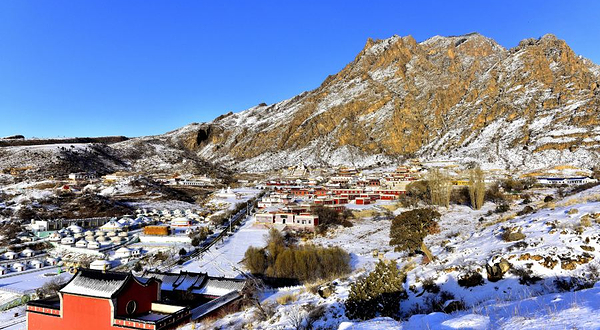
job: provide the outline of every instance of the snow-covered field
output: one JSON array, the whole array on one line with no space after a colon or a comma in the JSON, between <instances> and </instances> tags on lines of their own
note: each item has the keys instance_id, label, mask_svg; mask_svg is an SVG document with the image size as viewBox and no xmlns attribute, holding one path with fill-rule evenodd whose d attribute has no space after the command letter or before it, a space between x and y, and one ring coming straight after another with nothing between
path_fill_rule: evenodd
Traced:
<instances>
[{"instance_id":1,"label":"snow-covered field","mask_svg":"<svg viewBox=\"0 0 600 330\"><path fill-rule=\"evenodd\" d=\"M44 269L40 271L30 272L20 275L0 278L0 291L2 291L23 294L39 288L49 281L59 278L63 280L69 279L72 275L66 272L64 272L59 275L57 273L58 268L53 268L51 269ZM48 274L53 274L49 276L45 276Z\"/></svg>"},{"instance_id":2,"label":"snow-covered field","mask_svg":"<svg viewBox=\"0 0 600 330\"><path fill-rule=\"evenodd\" d=\"M220 242L214 245L198 259L194 259L187 262L183 265L173 270L178 271L183 270L197 272L205 272L212 276L240 277L240 270L244 268L240 263L244 257L245 252L249 246L265 246L264 237L269 230L259 227L253 226L255 222L255 217L249 217L240 228L240 229L231 236L225 238L224 242Z\"/></svg>"}]
</instances>

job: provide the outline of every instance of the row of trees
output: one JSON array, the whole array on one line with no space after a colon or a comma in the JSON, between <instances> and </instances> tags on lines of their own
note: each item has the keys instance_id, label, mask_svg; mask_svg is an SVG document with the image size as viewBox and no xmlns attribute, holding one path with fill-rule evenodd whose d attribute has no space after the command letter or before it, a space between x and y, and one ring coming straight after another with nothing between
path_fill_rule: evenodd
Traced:
<instances>
[{"instance_id":1,"label":"row of trees","mask_svg":"<svg viewBox=\"0 0 600 330\"><path fill-rule=\"evenodd\" d=\"M319 279L326 279L333 278L344 275L350 272L350 258L349 254L339 247L326 248L310 245L303 246L287 245L285 239L277 229L272 228L267 237L267 244L266 248L249 247L246 252L243 262L250 272L256 275L264 275L270 277L286 279L297 279L301 281L311 281Z\"/></svg>"},{"instance_id":2,"label":"row of trees","mask_svg":"<svg viewBox=\"0 0 600 330\"><path fill-rule=\"evenodd\" d=\"M432 205L448 207L450 203L450 199L452 192L452 179L447 173L439 169L431 169L427 178L427 189ZM471 208L478 210L483 206L486 190L484 172L478 166L476 168L469 170L469 182L468 189Z\"/></svg>"}]
</instances>

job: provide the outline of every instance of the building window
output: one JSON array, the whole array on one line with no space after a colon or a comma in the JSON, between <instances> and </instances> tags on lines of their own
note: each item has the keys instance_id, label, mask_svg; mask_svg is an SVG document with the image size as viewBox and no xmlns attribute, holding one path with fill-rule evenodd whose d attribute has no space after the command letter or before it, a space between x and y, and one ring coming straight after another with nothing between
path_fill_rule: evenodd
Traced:
<instances>
[{"instance_id":1,"label":"building window","mask_svg":"<svg viewBox=\"0 0 600 330\"><path fill-rule=\"evenodd\" d=\"M126 308L126 312L129 316L130 315L134 314L137 308L137 303L135 300L131 300L127 303Z\"/></svg>"}]
</instances>

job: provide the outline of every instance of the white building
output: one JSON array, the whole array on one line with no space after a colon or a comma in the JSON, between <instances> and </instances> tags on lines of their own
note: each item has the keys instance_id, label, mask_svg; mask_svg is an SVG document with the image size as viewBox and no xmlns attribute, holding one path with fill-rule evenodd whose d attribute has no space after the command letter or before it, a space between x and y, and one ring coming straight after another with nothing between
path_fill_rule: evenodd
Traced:
<instances>
[{"instance_id":1,"label":"white building","mask_svg":"<svg viewBox=\"0 0 600 330\"><path fill-rule=\"evenodd\" d=\"M91 263L90 265L90 269L105 271L109 270L111 265L109 261L100 259L101 260L96 260Z\"/></svg>"},{"instance_id":2,"label":"white building","mask_svg":"<svg viewBox=\"0 0 600 330\"><path fill-rule=\"evenodd\" d=\"M27 248L22 251L21 250L21 255L25 257L31 257L35 255L35 251L31 250L33 249Z\"/></svg>"},{"instance_id":3,"label":"white building","mask_svg":"<svg viewBox=\"0 0 600 330\"><path fill-rule=\"evenodd\" d=\"M71 245L75 244L75 240L74 237L70 236L68 236L63 238L62 238L60 242L63 245Z\"/></svg>"},{"instance_id":4,"label":"white building","mask_svg":"<svg viewBox=\"0 0 600 330\"><path fill-rule=\"evenodd\" d=\"M4 257L9 260L13 260L17 258L18 256L18 254L17 253L12 251L7 251L9 252L4 253Z\"/></svg>"}]
</instances>

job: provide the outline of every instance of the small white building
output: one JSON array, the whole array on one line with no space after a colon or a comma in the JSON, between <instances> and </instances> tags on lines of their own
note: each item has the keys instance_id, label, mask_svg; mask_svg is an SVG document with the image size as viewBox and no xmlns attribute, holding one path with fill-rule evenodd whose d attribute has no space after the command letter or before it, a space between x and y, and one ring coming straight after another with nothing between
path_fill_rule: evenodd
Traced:
<instances>
[{"instance_id":1,"label":"small white building","mask_svg":"<svg viewBox=\"0 0 600 330\"><path fill-rule=\"evenodd\" d=\"M68 236L63 238L62 238L60 242L63 245L71 245L75 244L75 240L74 237L70 236Z\"/></svg>"},{"instance_id":2,"label":"small white building","mask_svg":"<svg viewBox=\"0 0 600 330\"><path fill-rule=\"evenodd\" d=\"M114 220L111 220L107 222L107 223L100 227L101 230L106 231L117 231L122 230L124 226L120 223L119 222Z\"/></svg>"},{"instance_id":3,"label":"small white building","mask_svg":"<svg viewBox=\"0 0 600 330\"><path fill-rule=\"evenodd\" d=\"M16 259L18 256L17 252L9 251L5 253L4 254L5 259L12 260Z\"/></svg>"},{"instance_id":4,"label":"small white building","mask_svg":"<svg viewBox=\"0 0 600 330\"><path fill-rule=\"evenodd\" d=\"M27 268L24 264L20 263L14 263L12 267L14 271L20 272L25 271Z\"/></svg>"},{"instance_id":5,"label":"small white building","mask_svg":"<svg viewBox=\"0 0 600 330\"><path fill-rule=\"evenodd\" d=\"M4 275L8 273L8 271L5 267L1 266L0 267L0 275Z\"/></svg>"},{"instance_id":6,"label":"small white building","mask_svg":"<svg viewBox=\"0 0 600 330\"><path fill-rule=\"evenodd\" d=\"M109 261L100 259L101 260L96 260L91 263L90 265L90 269L105 271L109 270L111 265Z\"/></svg>"},{"instance_id":7,"label":"small white building","mask_svg":"<svg viewBox=\"0 0 600 330\"><path fill-rule=\"evenodd\" d=\"M44 267L44 263L41 261L37 260L33 260L30 262L30 266L33 268L37 269L42 268Z\"/></svg>"},{"instance_id":8,"label":"small white building","mask_svg":"<svg viewBox=\"0 0 600 330\"><path fill-rule=\"evenodd\" d=\"M80 248L86 248L88 244L88 242L86 240L82 239L78 241L77 241L75 245L75 247Z\"/></svg>"},{"instance_id":9,"label":"small white building","mask_svg":"<svg viewBox=\"0 0 600 330\"><path fill-rule=\"evenodd\" d=\"M131 251L129 248L125 247L121 247L115 251L115 258L122 259L131 257Z\"/></svg>"},{"instance_id":10,"label":"small white building","mask_svg":"<svg viewBox=\"0 0 600 330\"><path fill-rule=\"evenodd\" d=\"M62 238L63 237L61 233L57 232L51 233L48 237L51 242L60 242Z\"/></svg>"},{"instance_id":11,"label":"small white building","mask_svg":"<svg viewBox=\"0 0 600 330\"><path fill-rule=\"evenodd\" d=\"M74 234L79 233L83 233L84 231L85 230L81 227L77 225L71 225L67 227L67 230Z\"/></svg>"},{"instance_id":12,"label":"small white building","mask_svg":"<svg viewBox=\"0 0 600 330\"><path fill-rule=\"evenodd\" d=\"M35 251L31 250L33 249L27 248L22 251L21 250L21 255L25 257L31 257L35 255Z\"/></svg>"},{"instance_id":13,"label":"small white building","mask_svg":"<svg viewBox=\"0 0 600 330\"><path fill-rule=\"evenodd\" d=\"M192 220L186 217L179 217L172 220L171 219L170 226L173 227L177 227L181 228L184 227L188 227L192 225Z\"/></svg>"},{"instance_id":14,"label":"small white building","mask_svg":"<svg viewBox=\"0 0 600 330\"><path fill-rule=\"evenodd\" d=\"M51 257L47 257L45 261L47 265L53 266L58 264L58 259Z\"/></svg>"},{"instance_id":15,"label":"small white building","mask_svg":"<svg viewBox=\"0 0 600 330\"><path fill-rule=\"evenodd\" d=\"M98 249L100 248L100 244L99 242L91 241L93 242L88 242L87 244L87 248L90 249Z\"/></svg>"}]
</instances>

